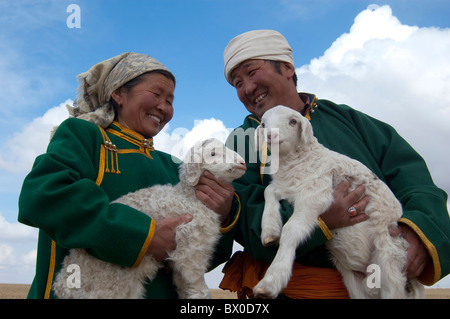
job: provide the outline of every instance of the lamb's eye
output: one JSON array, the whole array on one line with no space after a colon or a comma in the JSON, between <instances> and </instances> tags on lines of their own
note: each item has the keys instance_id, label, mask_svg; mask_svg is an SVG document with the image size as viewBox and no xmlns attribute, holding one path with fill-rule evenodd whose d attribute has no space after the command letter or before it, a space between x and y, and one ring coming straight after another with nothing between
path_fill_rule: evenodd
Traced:
<instances>
[{"instance_id":1,"label":"lamb's eye","mask_svg":"<svg viewBox=\"0 0 450 319\"><path fill-rule=\"evenodd\" d=\"M293 119L291 119L289 123L292 127L293 126L297 124L297 120Z\"/></svg>"},{"instance_id":2,"label":"lamb's eye","mask_svg":"<svg viewBox=\"0 0 450 319\"><path fill-rule=\"evenodd\" d=\"M261 128L265 128L265 124L263 123L260 124Z\"/></svg>"},{"instance_id":3,"label":"lamb's eye","mask_svg":"<svg viewBox=\"0 0 450 319\"><path fill-rule=\"evenodd\" d=\"M215 151L211 151L211 156L215 156L216 154L216 152Z\"/></svg>"}]
</instances>

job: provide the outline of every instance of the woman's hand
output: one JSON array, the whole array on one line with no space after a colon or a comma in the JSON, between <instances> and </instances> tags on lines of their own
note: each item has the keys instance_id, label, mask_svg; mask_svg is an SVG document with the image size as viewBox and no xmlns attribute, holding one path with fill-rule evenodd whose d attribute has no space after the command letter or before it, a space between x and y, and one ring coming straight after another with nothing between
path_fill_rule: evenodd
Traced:
<instances>
[{"instance_id":1,"label":"woman's hand","mask_svg":"<svg viewBox=\"0 0 450 319\"><path fill-rule=\"evenodd\" d=\"M329 229L339 228L353 225L367 220L369 216L363 213L370 200L370 197L364 195L365 191L365 185L359 185L356 189L349 193L348 191L351 185L349 181L344 181L337 186L333 194L334 199L332 204L327 211L320 215L321 218L325 223ZM348 211L349 207L354 207L357 212L353 217Z\"/></svg>"},{"instance_id":2,"label":"woman's hand","mask_svg":"<svg viewBox=\"0 0 450 319\"><path fill-rule=\"evenodd\" d=\"M200 178L198 183L195 187L196 191L196 195L199 200L209 208L215 212L220 215L220 217L222 224L228 220L234 195L234 188L231 183L226 182L222 180L215 178L213 174L206 170Z\"/></svg>"},{"instance_id":3,"label":"woman's hand","mask_svg":"<svg viewBox=\"0 0 450 319\"><path fill-rule=\"evenodd\" d=\"M171 218L167 218L156 221L155 232L153 238L147 251L147 255L152 255L157 261L161 261L165 260L168 256L168 252L174 251L176 247L175 234L175 230L177 226L181 224L190 222L193 218L193 216L189 214L185 214L177 217Z\"/></svg>"}]
</instances>

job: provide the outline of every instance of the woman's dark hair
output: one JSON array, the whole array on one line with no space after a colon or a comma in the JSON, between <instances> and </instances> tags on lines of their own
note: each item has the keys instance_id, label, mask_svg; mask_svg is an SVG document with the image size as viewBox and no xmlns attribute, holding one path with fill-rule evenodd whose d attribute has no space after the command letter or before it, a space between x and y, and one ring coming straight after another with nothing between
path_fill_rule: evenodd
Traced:
<instances>
[{"instance_id":1,"label":"woman's dark hair","mask_svg":"<svg viewBox=\"0 0 450 319\"><path fill-rule=\"evenodd\" d=\"M122 87L125 87L128 91L132 89L135 86L142 82L145 75L148 74L153 73L157 73L161 74L165 76L169 79L173 81L175 87L176 81L174 76L171 72L164 70L155 70L153 71L146 72L134 78L123 85ZM112 107L113 107L115 114L115 120L117 120L118 109L119 107L116 101L111 97L109 102Z\"/></svg>"}]
</instances>

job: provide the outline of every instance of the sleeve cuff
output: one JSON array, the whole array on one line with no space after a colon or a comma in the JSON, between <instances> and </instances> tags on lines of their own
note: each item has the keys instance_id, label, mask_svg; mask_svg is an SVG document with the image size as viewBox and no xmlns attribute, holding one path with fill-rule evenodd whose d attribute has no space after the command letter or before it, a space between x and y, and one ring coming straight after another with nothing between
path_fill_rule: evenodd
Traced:
<instances>
[{"instance_id":1,"label":"sleeve cuff","mask_svg":"<svg viewBox=\"0 0 450 319\"><path fill-rule=\"evenodd\" d=\"M153 238L155 232L156 222L153 218L151 221L151 223L149 229L148 234L144 243L139 254L137 259L133 265L132 267L134 268L138 266L141 262L147 251Z\"/></svg>"},{"instance_id":2,"label":"sleeve cuff","mask_svg":"<svg viewBox=\"0 0 450 319\"><path fill-rule=\"evenodd\" d=\"M237 200L238 206L237 213L234 219L229 225L225 227L221 227L220 230L221 233L224 234L228 232L232 229L233 229L237 222L239 218L241 211L241 204L240 199L236 192L234 194Z\"/></svg>"},{"instance_id":3,"label":"sleeve cuff","mask_svg":"<svg viewBox=\"0 0 450 319\"><path fill-rule=\"evenodd\" d=\"M398 222L406 225L410 227L419 237L426 248L431 259L433 265L424 269L422 273L418 278L421 283L425 285L432 285L440 280L441 274L441 268L437 251L435 247L430 241L416 224L407 218L401 217Z\"/></svg>"},{"instance_id":4,"label":"sleeve cuff","mask_svg":"<svg viewBox=\"0 0 450 319\"><path fill-rule=\"evenodd\" d=\"M320 216L316 219L318 220L318 224L320 228L328 240L332 239L333 237L333 235L330 230L326 224L321 218Z\"/></svg>"}]
</instances>

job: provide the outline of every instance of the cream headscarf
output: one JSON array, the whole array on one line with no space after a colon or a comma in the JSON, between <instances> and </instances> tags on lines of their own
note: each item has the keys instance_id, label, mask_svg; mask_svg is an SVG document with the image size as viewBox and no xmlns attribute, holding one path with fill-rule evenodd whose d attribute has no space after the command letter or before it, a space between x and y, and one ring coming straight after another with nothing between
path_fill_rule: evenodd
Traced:
<instances>
[{"instance_id":1,"label":"cream headscarf","mask_svg":"<svg viewBox=\"0 0 450 319\"><path fill-rule=\"evenodd\" d=\"M224 71L227 81L232 85L231 73L233 69L243 62L250 59L261 59L287 62L294 65L294 61L291 48L285 37L278 32L273 30L253 30L239 35L232 39L224 50Z\"/></svg>"},{"instance_id":2,"label":"cream headscarf","mask_svg":"<svg viewBox=\"0 0 450 319\"><path fill-rule=\"evenodd\" d=\"M79 83L78 91L79 95L74 103L74 107L68 106L69 115L89 121L104 128L108 127L113 122L115 115L114 110L109 101L113 92L131 80L142 74L150 71L163 70L170 72L164 65L155 59L147 55L127 52L96 64L87 71L77 76Z\"/></svg>"}]
</instances>

